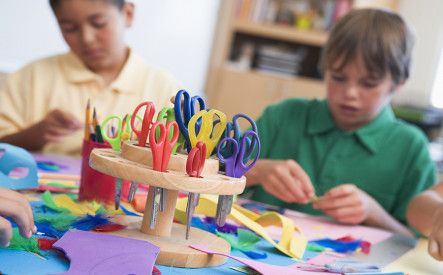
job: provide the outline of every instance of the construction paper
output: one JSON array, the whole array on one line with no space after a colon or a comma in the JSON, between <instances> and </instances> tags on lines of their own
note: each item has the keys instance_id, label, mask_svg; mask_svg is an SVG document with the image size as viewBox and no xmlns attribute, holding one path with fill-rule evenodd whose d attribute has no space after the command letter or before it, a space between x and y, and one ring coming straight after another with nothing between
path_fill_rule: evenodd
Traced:
<instances>
[{"instance_id":1,"label":"construction paper","mask_svg":"<svg viewBox=\"0 0 443 275\"><path fill-rule=\"evenodd\" d=\"M69 230L62 238L53 245L53 247L63 250L71 262L70 267L68 271L60 274L69 275L92 274L96 275L139 274L149 274L153 270L154 264L160 250L160 248L148 242L144 241L109 235L78 230Z\"/></svg>"},{"instance_id":2,"label":"construction paper","mask_svg":"<svg viewBox=\"0 0 443 275\"><path fill-rule=\"evenodd\" d=\"M51 173L55 174L74 175L80 175L81 165L81 159L72 157L57 155L50 155L44 154L46 155L35 153L31 153L31 154L37 163L50 163L59 167L58 171L50 171L50 172L40 169L39 172Z\"/></svg>"},{"instance_id":3,"label":"construction paper","mask_svg":"<svg viewBox=\"0 0 443 275\"><path fill-rule=\"evenodd\" d=\"M0 187L15 190L31 188L38 186L37 165L31 154L23 148L4 143L0 143Z\"/></svg>"},{"instance_id":4,"label":"construction paper","mask_svg":"<svg viewBox=\"0 0 443 275\"><path fill-rule=\"evenodd\" d=\"M265 275L286 274L314 275L317 274L325 275L325 272L307 271L298 268L302 266L306 266L306 264L297 263L287 266L280 266L268 264L253 260L225 254L221 253L213 252L215 251L210 250L207 244L198 244L194 245L190 245L190 247L209 254L220 255L233 259L242 263ZM340 274L336 273L328 272L328 274Z\"/></svg>"},{"instance_id":5,"label":"construction paper","mask_svg":"<svg viewBox=\"0 0 443 275\"><path fill-rule=\"evenodd\" d=\"M293 222L293 221L275 212L268 212L263 215L259 215L237 205L233 205L230 215L227 217L235 220L239 223L250 229L260 236L264 238L282 252L289 256L297 259L301 259L304 253L307 243L307 241L303 233ZM202 194L194 213L214 217L216 213L217 203L217 199L213 196ZM176 219L183 223L186 221L186 214L187 198L182 198L177 200L175 215ZM277 244L264 228L272 225L277 226L282 228L282 233Z\"/></svg>"}]
</instances>

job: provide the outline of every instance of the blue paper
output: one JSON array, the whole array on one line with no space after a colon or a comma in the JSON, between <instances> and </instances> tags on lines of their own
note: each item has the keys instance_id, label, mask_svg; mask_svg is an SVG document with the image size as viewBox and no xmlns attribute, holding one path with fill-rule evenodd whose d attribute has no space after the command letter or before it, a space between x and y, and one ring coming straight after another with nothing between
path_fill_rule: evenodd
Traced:
<instances>
[{"instance_id":1,"label":"blue paper","mask_svg":"<svg viewBox=\"0 0 443 275\"><path fill-rule=\"evenodd\" d=\"M18 147L8 144L4 143L0 143L0 187L14 190L32 188L38 187L38 183L37 166L36 162L30 153L22 148ZM14 174L13 173L14 178L10 176L12 171L17 170L15 169L21 170ZM25 175L23 174L28 173Z\"/></svg>"}]
</instances>

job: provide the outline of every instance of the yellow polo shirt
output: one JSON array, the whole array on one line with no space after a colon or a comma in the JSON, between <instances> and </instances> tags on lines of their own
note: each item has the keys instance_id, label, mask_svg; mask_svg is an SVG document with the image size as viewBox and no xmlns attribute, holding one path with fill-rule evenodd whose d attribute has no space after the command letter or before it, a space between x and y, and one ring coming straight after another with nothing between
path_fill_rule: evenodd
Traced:
<instances>
[{"instance_id":1,"label":"yellow polo shirt","mask_svg":"<svg viewBox=\"0 0 443 275\"><path fill-rule=\"evenodd\" d=\"M105 87L102 77L90 71L75 54L71 52L38 60L10 75L0 89L0 136L4 136L21 131L42 120L52 110L59 109L73 114L79 121L84 122L85 118L85 109L89 98L91 102L91 106L96 108L97 115L100 123L110 115L118 115L123 116L128 113L132 113L137 105L144 101L150 101L155 104L157 112L166 106L171 106L170 97L176 94L181 87L177 80L168 73L159 69L146 64L140 57L130 50L128 60L117 78L107 87ZM62 142L46 144L41 152L48 153L79 155L85 131L80 130L75 133L64 138Z\"/></svg>"}]
</instances>

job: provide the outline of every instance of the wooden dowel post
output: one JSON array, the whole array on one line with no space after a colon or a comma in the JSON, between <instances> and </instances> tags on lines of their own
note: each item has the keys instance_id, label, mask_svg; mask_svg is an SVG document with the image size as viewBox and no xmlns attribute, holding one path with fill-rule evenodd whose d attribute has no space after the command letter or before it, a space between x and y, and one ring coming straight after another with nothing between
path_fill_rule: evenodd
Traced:
<instances>
[{"instance_id":1,"label":"wooden dowel post","mask_svg":"<svg viewBox=\"0 0 443 275\"><path fill-rule=\"evenodd\" d=\"M167 237L171 235L171 231L175 210L178 195L178 191L169 189L167 193L166 208L163 212L158 211L156 224L154 229L150 229L150 221L152 205L154 199L153 194L154 186L149 188L149 191L142 223L141 230L142 232L150 235Z\"/></svg>"}]
</instances>

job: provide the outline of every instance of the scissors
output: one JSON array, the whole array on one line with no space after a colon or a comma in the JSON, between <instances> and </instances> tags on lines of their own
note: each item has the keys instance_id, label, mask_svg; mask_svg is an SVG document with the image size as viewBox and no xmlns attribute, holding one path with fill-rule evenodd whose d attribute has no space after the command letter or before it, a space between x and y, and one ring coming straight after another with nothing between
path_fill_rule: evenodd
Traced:
<instances>
[{"instance_id":1,"label":"scissors","mask_svg":"<svg viewBox=\"0 0 443 275\"><path fill-rule=\"evenodd\" d=\"M149 137L149 142L151 147L153 159L153 169L156 171L165 172L167 171L167 167L171 153L178 139L179 133L179 129L177 123L174 121L167 122L166 127L163 121L156 121L152 126L150 130ZM163 190L165 188L154 187L153 196L153 203L151 211L150 224L150 228L154 230L155 226L158 212L157 210L164 211L166 204L166 200L167 192ZM156 129L159 128L160 130L159 139L156 138ZM173 131L173 135L171 139L169 137L170 131Z\"/></svg>"},{"instance_id":2,"label":"scissors","mask_svg":"<svg viewBox=\"0 0 443 275\"><path fill-rule=\"evenodd\" d=\"M221 140L227 137L231 137L239 143L241 138L241 130L238 121L241 117L247 120L251 126L251 130L258 133L256 124L253 119L246 115L241 113L237 114L233 117L232 123L228 122L226 129L222 135ZM244 162L248 161L255 147L256 139L246 139L246 152L244 158ZM228 142L224 146L222 145L219 150L221 154L225 157L231 155L233 151L232 144ZM215 121L214 125L220 122L219 121Z\"/></svg>"},{"instance_id":3,"label":"scissors","mask_svg":"<svg viewBox=\"0 0 443 275\"><path fill-rule=\"evenodd\" d=\"M209 158L210 155L220 139L220 138L225 130L227 124L227 120L225 114L215 109L208 110L210 111L201 110L190 119L188 126L189 130L188 134L191 146L191 147L195 147L198 141L203 141L206 145L207 149L206 154L206 158ZM213 116L215 115L219 116L220 124L219 126L213 134ZM197 122L201 117L201 126L200 130L196 136L196 130Z\"/></svg>"},{"instance_id":4,"label":"scissors","mask_svg":"<svg viewBox=\"0 0 443 275\"><path fill-rule=\"evenodd\" d=\"M155 112L155 108L154 103L146 101L148 102L143 102L138 105L134 111L131 120L131 127L136 135L137 135L139 143L139 146L143 147L146 145L146 141L148 137L149 132ZM142 106L146 106L146 108L143 117L142 123L141 130L137 129L134 124L135 119L135 115L137 114L141 107L144 107Z\"/></svg>"},{"instance_id":5,"label":"scissors","mask_svg":"<svg viewBox=\"0 0 443 275\"><path fill-rule=\"evenodd\" d=\"M119 115L111 115L105 119L102 125L101 130L102 136L111 146L114 151L121 151L121 145L122 141L130 140L131 136L131 130L128 122L132 119L132 115L126 116L122 119ZM118 123L117 132L110 137L106 132L107 132L105 125L112 119L117 119ZM142 121L141 117L137 115L136 118Z\"/></svg>"},{"instance_id":6,"label":"scissors","mask_svg":"<svg viewBox=\"0 0 443 275\"><path fill-rule=\"evenodd\" d=\"M374 273L381 272L380 268L372 264L359 262L354 260L342 259L338 259L334 261L323 266L314 265L306 266L301 266L298 268L305 270L319 270L336 273L342 273L340 274L347 273Z\"/></svg>"},{"instance_id":7,"label":"scissors","mask_svg":"<svg viewBox=\"0 0 443 275\"><path fill-rule=\"evenodd\" d=\"M175 121L175 113L173 108L169 107L164 107L159 113L157 119L157 121L161 121L165 119L166 117L166 122ZM181 135L180 134L179 138L174 147L171 154L176 154L176 149L182 145L184 141L184 137ZM158 138L160 133L158 128L157 127L156 133L156 137ZM172 130L169 134L169 138L171 139L173 135L173 131Z\"/></svg>"},{"instance_id":8,"label":"scissors","mask_svg":"<svg viewBox=\"0 0 443 275\"><path fill-rule=\"evenodd\" d=\"M225 164L225 172L226 176L237 178L241 178L246 172L254 166L258 159L260 152L260 144L258 136L256 132L252 131L246 131L240 140L240 148L238 142L234 139L229 137L224 139L219 143L217 151L218 156ZM226 220L227 215L231 212L232 203L233 195L219 195L217 206L216 216L215 221L219 226L223 226ZM254 160L249 165L245 165L245 151L246 149L248 136L251 136L253 141L251 142L256 142L258 147L257 150L258 150ZM221 146L225 143L232 143L233 147L233 152L231 156L227 158L223 157L220 151Z\"/></svg>"},{"instance_id":9,"label":"scissors","mask_svg":"<svg viewBox=\"0 0 443 275\"><path fill-rule=\"evenodd\" d=\"M191 149L190 153L188 155L186 166L186 170L188 175L192 177L199 177L203 169L206 157L206 145L203 141L198 141L195 147ZM195 208L198 204L199 200L199 193L189 192L188 199L186 211L187 216L186 229L186 239L188 239L189 235L192 218Z\"/></svg>"},{"instance_id":10,"label":"scissors","mask_svg":"<svg viewBox=\"0 0 443 275\"><path fill-rule=\"evenodd\" d=\"M189 94L186 90L180 90L176 95L174 104L175 118L179 127L181 133L186 143L188 154L192 148L189 138L188 130L188 126L190 119L194 116L195 112L195 106L198 101L201 110L205 110L205 103L202 97L198 96L194 96L191 98ZM196 127L197 133L200 129L201 121L198 121ZM183 113L181 108L182 104L182 97L184 97L183 108Z\"/></svg>"},{"instance_id":11,"label":"scissors","mask_svg":"<svg viewBox=\"0 0 443 275\"><path fill-rule=\"evenodd\" d=\"M103 123L101 130L102 135L105 140L109 143L114 151L121 151L121 144L123 140L129 140L131 136L131 132L129 126L129 121L132 116L126 116L126 121L126 125L124 125L125 119L123 119L117 115L114 115L107 117ZM115 209L119 210L119 205L122 188L123 183L123 179L119 178L115 178ZM116 136L112 138L107 135L105 125L112 119L118 119L118 126ZM133 184L131 184L131 192L134 189ZM136 117L141 121L141 117L137 116L133 116ZM133 198L132 194L132 197L131 202ZM130 196L127 198L131 198Z\"/></svg>"}]
</instances>

